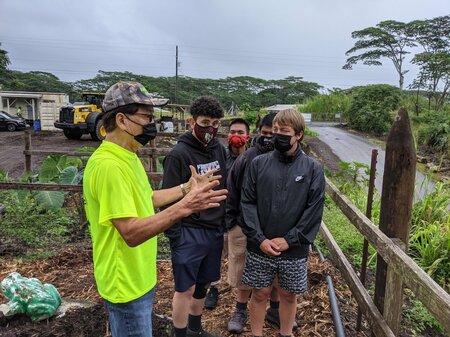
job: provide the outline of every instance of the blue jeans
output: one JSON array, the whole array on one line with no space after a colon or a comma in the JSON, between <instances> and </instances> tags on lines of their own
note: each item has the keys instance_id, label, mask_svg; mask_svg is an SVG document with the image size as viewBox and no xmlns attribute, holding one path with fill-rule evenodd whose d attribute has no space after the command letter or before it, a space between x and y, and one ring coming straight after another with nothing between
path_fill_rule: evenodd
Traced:
<instances>
[{"instance_id":1,"label":"blue jeans","mask_svg":"<svg viewBox=\"0 0 450 337\"><path fill-rule=\"evenodd\" d=\"M155 290L155 286L154 288L138 299L125 303L112 303L104 299L109 315L110 326L113 337L152 337L152 310Z\"/></svg>"}]
</instances>

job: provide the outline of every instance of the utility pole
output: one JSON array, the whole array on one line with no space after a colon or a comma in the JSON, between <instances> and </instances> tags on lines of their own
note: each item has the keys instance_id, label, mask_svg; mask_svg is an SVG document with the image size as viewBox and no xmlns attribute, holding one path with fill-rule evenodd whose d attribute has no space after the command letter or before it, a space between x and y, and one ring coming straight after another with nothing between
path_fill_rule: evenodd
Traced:
<instances>
[{"instance_id":1,"label":"utility pole","mask_svg":"<svg viewBox=\"0 0 450 337\"><path fill-rule=\"evenodd\" d=\"M178 69L179 65L178 56L178 45L176 45L176 68L175 75L176 79L175 88L175 104L179 103L178 102Z\"/></svg>"}]
</instances>

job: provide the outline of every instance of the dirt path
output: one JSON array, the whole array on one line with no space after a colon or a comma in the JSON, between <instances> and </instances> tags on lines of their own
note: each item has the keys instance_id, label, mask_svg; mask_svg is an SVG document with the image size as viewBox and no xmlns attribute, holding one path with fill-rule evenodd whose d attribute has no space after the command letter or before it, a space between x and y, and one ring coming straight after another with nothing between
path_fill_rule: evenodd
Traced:
<instances>
[{"instance_id":1,"label":"dirt path","mask_svg":"<svg viewBox=\"0 0 450 337\"><path fill-rule=\"evenodd\" d=\"M18 178L23 174L25 170L24 166L25 158L23 154L24 146L24 131L18 132L0 132L0 170L8 172L10 177L14 178ZM33 150L47 150L72 151L84 146L98 147L101 142L92 141L88 135L84 135L81 140L70 140L65 137L62 132L57 132L41 131L39 132L31 131L31 145ZM32 167L33 171L37 170L40 165L46 156L32 156Z\"/></svg>"}]
</instances>

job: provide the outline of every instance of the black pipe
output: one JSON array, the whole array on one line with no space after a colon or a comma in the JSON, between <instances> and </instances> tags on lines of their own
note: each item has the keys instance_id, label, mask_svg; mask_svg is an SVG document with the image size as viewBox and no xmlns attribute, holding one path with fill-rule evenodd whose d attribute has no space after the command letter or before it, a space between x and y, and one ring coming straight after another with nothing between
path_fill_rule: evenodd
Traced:
<instances>
[{"instance_id":1,"label":"black pipe","mask_svg":"<svg viewBox=\"0 0 450 337\"><path fill-rule=\"evenodd\" d=\"M333 283L332 278L328 275L326 275L326 279L328 286L330 303L332 312L332 317L334 324L336 337L345 337L345 334L340 314L339 307L337 301ZM314 249L318 252L321 262L325 261L324 257L318 246L314 245Z\"/></svg>"}]
</instances>

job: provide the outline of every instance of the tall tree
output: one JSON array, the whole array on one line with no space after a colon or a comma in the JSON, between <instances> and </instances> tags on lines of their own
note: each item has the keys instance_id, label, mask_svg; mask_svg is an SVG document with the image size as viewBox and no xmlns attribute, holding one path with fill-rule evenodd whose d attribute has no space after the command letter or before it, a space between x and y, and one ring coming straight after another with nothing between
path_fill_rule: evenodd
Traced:
<instances>
[{"instance_id":1,"label":"tall tree","mask_svg":"<svg viewBox=\"0 0 450 337\"><path fill-rule=\"evenodd\" d=\"M374 27L370 27L357 31L352 32L352 38L358 39L353 47L346 52L346 56L362 51L360 54L350 56L343 67L343 69L352 69L352 66L360 61L366 65L382 66L381 58L385 58L391 60L399 76L399 87L403 90L404 80L404 76L408 71L403 68L405 56L410 53L407 48L415 46L414 40L407 34L407 24L392 20L389 20L381 22Z\"/></svg>"},{"instance_id":2,"label":"tall tree","mask_svg":"<svg viewBox=\"0 0 450 337\"><path fill-rule=\"evenodd\" d=\"M0 84L4 84L5 80L11 77L11 73L10 72L8 69L8 65L10 64L10 60L8 56L8 52L2 49L0 49ZM0 45L1 47L1 42Z\"/></svg>"},{"instance_id":3,"label":"tall tree","mask_svg":"<svg viewBox=\"0 0 450 337\"><path fill-rule=\"evenodd\" d=\"M411 62L415 64L420 68L419 74L410 88L426 89L430 97L434 97L437 109L441 108L448 96L450 88L450 15L446 15L428 20L419 20L413 21L408 24L408 34L417 41L418 44L423 48L423 52L416 54Z\"/></svg>"}]
</instances>

